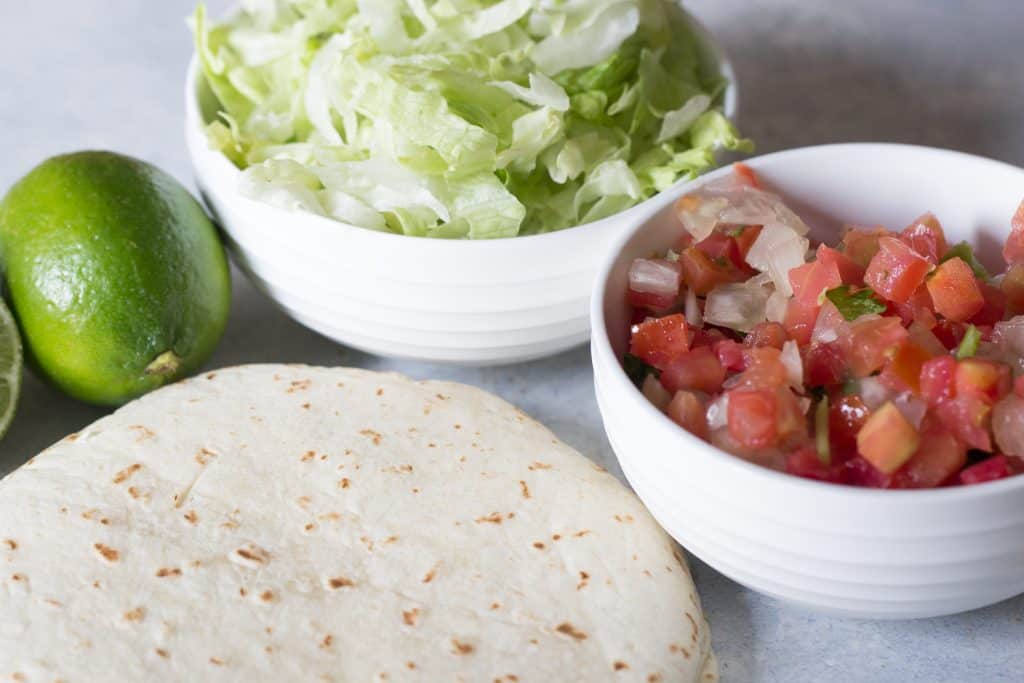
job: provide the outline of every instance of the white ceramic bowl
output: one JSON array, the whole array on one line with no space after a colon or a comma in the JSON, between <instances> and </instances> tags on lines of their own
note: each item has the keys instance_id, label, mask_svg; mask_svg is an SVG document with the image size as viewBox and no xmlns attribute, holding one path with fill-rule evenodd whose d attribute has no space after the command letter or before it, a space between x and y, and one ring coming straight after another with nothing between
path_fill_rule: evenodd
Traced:
<instances>
[{"instance_id":1,"label":"white ceramic bowl","mask_svg":"<svg viewBox=\"0 0 1024 683\"><path fill-rule=\"evenodd\" d=\"M475 365L511 363L551 355L586 342L590 333L588 306L595 274L611 242L646 212L648 203L595 223L550 234L486 241L454 241L417 238L371 231L309 214L291 213L244 198L238 192L239 170L221 154L210 149L202 128L213 112L210 97L194 59L188 74L186 90L186 140L201 192L224 232L235 261L253 282L297 321L337 342L379 355ZM726 58L703 27L693 20L706 63L731 82L724 99L725 115L733 117L738 106L734 74Z\"/></svg>"},{"instance_id":2,"label":"white ceramic bowl","mask_svg":"<svg viewBox=\"0 0 1024 683\"><path fill-rule=\"evenodd\" d=\"M592 305L593 333L592 345L596 390L607 434L630 483L663 526L689 551L727 576L759 592L820 611L866 618L920 618L966 611L1024 593L1024 476L976 486L919 491L877 491L825 484L770 471L723 452L688 434L649 404L623 373L618 360L627 348L630 313L624 297L631 259L667 247L680 232L671 213L672 196L665 196L638 219L632 231L619 240L600 274ZM759 157L747 162L771 188L781 193L813 227L814 237L834 242L841 222L902 227L929 209L940 218L952 243L964 239L979 247L982 260L997 268L1011 217L1024 195L1024 171L998 162L944 150L885 144L852 144L806 148ZM725 168L687 185L687 191L731 171Z\"/></svg>"}]
</instances>

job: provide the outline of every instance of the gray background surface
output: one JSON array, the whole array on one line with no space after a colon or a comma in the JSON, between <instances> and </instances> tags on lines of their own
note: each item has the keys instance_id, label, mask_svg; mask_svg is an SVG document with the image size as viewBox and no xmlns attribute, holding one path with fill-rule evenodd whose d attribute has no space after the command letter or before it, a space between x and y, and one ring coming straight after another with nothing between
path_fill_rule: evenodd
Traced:
<instances>
[{"instance_id":1,"label":"gray background surface","mask_svg":"<svg viewBox=\"0 0 1024 683\"><path fill-rule=\"evenodd\" d=\"M847 3L788 0L692 0L688 6L711 27L733 58L741 84L742 125L764 151L836 141L896 141L951 147L1024 166L1024 0L851 0ZM85 148L108 148L148 159L190 184L192 180L182 138L182 80L191 48L184 22L193 0L0 0L0 192L49 155ZM796 683L805 681L950 682L1024 681L1024 597L959 617L914 622L876 623L823 618L792 609L746 590L695 561L695 571L714 634L725 681ZM277 361L352 365L469 382L500 394L550 425L562 438L615 471L614 458L604 438L592 392L588 350L582 348L545 361L508 368L471 370L382 360L340 348L288 320L237 276L233 312L228 333L211 365ZM0 476L57 439L99 417L102 412L76 404L28 377L18 420L0 449ZM222 0L210 4L215 14L228 4Z\"/></svg>"}]
</instances>

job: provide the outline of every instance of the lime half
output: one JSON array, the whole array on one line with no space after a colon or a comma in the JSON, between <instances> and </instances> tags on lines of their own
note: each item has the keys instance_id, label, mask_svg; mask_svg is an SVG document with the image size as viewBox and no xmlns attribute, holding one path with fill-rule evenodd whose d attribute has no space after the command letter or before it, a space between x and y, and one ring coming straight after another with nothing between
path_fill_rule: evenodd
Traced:
<instances>
[{"instance_id":1,"label":"lime half","mask_svg":"<svg viewBox=\"0 0 1024 683\"><path fill-rule=\"evenodd\" d=\"M13 317L6 305L0 299L0 439L6 434L15 413L20 392L23 360L21 343L17 326Z\"/></svg>"}]
</instances>

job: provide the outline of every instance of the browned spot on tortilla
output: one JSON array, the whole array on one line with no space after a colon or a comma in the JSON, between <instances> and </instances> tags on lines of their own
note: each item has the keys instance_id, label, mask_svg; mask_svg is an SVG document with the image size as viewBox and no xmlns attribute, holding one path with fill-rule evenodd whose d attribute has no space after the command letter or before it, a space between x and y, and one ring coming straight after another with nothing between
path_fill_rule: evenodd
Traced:
<instances>
[{"instance_id":1,"label":"browned spot on tortilla","mask_svg":"<svg viewBox=\"0 0 1024 683\"><path fill-rule=\"evenodd\" d=\"M14 573L11 578L14 582L22 582L26 580L27 578L24 574L18 573Z\"/></svg>"},{"instance_id":2,"label":"browned spot on tortilla","mask_svg":"<svg viewBox=\"0 0 1024 683\"><path fill-rule=\"evenodd\" d=\"M142 441L153 438L157 435L150 429L142 425L133 425L127 428L138 432L139 434L137 441Z\"/></svg>"},{"instance_id":3,"label":"browned spot on tortilla","mask_svg":"<svg viewBox=\"0 0 1024 683\"><path fill-rule=\"evenodd\" d=\"M80 438L80 432L76 432L67 436L64 440L69 443L73 443Z\"/></svg>"},{"instance_id":4,"label":"browned spot on tortilla","mask_svg":"<svg viewBox=\"0 0 1024 683\"><path fill-rule=\"evenodd\" d=\"M239 595L242 597L246 597L248 593L248 590L244 587L240 587L239 590Z\"/></svg>"},{"instance_id":5,"label":"browned spot on tortilla","mask_svg":"<svg viewBox=\"0 0 1024 683\"><path fill-rule=\"evenodd\" d=\"M557 542L557 541L561 540L562 536L559 534L553 534L552 536L552 540Z\"/></svg>"},{"instance_id":6,"label":"browned spot on tortilla","mask_svg":"<svg viewBox=\"0 0 1024 683\"><path fill-rule=\"evenodd\" d=\"M289 394L307 390L311 385L311 380L300 380L292 381L287 392Z\"/></svg>"},{"instance_id":7,"label":"browned spot on tortilla","mask_svg":"<svg viewBox=\"0 0 1024 683\"><path fill-rule=\"evenodd\" d=\"M123 619L130 622L140 622L144 620L146 613L146 611L144 607L139 606L127 612L122 615Z\"/></svg>"},{"instance_id":8,"label":"browned spot on tortilla","mask_svg":"<svg viewBox=\"0 0 1024 683\"><path fill-rule=\"evenodd\" d=\"M160 648L156 648L155 653L160 657L166 659L170 657L170 656L169 652L165 650Z\"/></svg>"},{"instance_id":9,"label":"browned spot on tortilla","mask_svg":"<svg viewBox=\"0 0 1024 683\"><path fill-rule=\"evenodd\" d=\"M119 561L120 555L119 551L101 543L95 543L93 547L102 558L107 561L113 563Z\"/></svg>"},{"instance_id":10,"label":"browned spot on tortilla","mask_svg":"<svg viewBox=\"0 0 1024 683\"><path fill-rule=\"evenodd\" d=\"M193 510L191 510L186 513L183 516L184 519L191 524L194 525L198 523L198 514Z\"/></svg>"},{"instance_id":11,"label":"browned spot on tortilla","mask_svg":"<svg viewBox=\"0 0 1024 683\"><path fill-rule=\"evenodd\" d=\"M525 500L531 498L530 491L527 484L523 479L519 481L522 496Z\"/></svg>"},{"instance_id":12,"label":"browned spot on tortilla","mask_svg":"<svg viewBox=\"0 0 1024 683\"><path fill-rule=\"evenodd\" d=\"M527 468L531 471L552 469L551 465L539 461L535 461Z\"/></svg>"},{"instance_id":13,"label":"browned spot on tortilla","mask_svg":"<svg viewBox=\"0 0 1024 683\"><path fill-rule=\"evenodd\" d=\"M308 462L314 459L316 455L315 451L310 450L305 453L301 458L301 462Z\"/></svg>"},{"instance_id":14,"label":"browned spot on tortilla","mask_svg":"<svg viewBox=\"0 0 1024 683\"><path fill-rule=\"evenodd\" d=\"M545 548L546 547L544 543L539 541L537 541L533 543L533 547L539 550L541 550Z\"/></svg>"},{"instance_id":15,"label":"browned spot on tortilla","mask_svg":"<svg viewBox=\"0 0 1024 683\"><path fill-rule=\"evenodd\" d=\"M501 608L501 604L497 602L495 602L490 605L490 609L493 610L497 610Z\"/></svg>"},{"instance_id":16,"label":"browned spot on tortilla","mask_svg":"<svg viewBox=\"0 0 1024 683\"><path fill-rule=\"evenodd\" d=\"M160 578L175 577L181 576L182 572L180 568L161 568L156 571L156 576Z\"/></svg>"},{"instance_id":17,"label":"browned spot on tortilla","mask_svg":"<svg viewBox=\"0 0 1024 683\"><path fill-rule=\"evenodd\" d=\"M564 622L558 625L555 630L562 634L570 637L577 641L581 641L587 639L587 634L581 631L569 622Z\"/></svg>"},{"instance_id":18,"label":"browned spot on tortilla","mask_svg":"<svg viewBox=\"0 0 1024 683\"><path fill-rule=\"evenodd\" d=\"M335 577L328 580L329 587L333 590L355 586L355 582L348 578L344 577Z\"/></svg>"},{"instance_id":19,"label":"browned spot on tortilla","mask_svg":"<svg viewBox=\"0 0 1024 683\"><path fill-rule=\"evenodd\" d=\"M625 670L630 668L627 663L620 660L613 663L613 669L616 671L620 671Z\"/></svg>"},{"instance_id":20,"label":"browned spot on tortilla","mask_svg":"<svg viewBox=\"0 0 1024 683\"><path fill-rule=\"evenodd\" d=\"M120 484L126 481L142 468L142 464L135 463L117 472L112 480L114 484Z\"/></svg>"},{"instance_id":21,"label":"browned spot on tortilla","mask_svg":"<svg viewBox=\"0 0 1024 683\"><path fill-rule=\"evenodd\" d=\"M269 553L265 550L254 545L250 544L248 546L239 548L234 551L236 556L248 562L258 564L263 564L269 561L270 557Z\"/></svg>"},{"instance_id":22,"label":"browned spot on tortilla","mask_svg":"<svg viewBox=\"0 0 1024 683\"><path fill-rule=\"evenodd\" d=\"M580 580L576 587L577 591L581 590L587 586L590 578L589 574L585 571L579 571Z\"/></svg>"},{"instance_id":23,"label":"browned spot on tortilla","mask_svg":"<svg viewBox=\"0 0 1024 683\"><path fill-rule=\"evenodd\" d=\"M206 375L206 379L208 380L212 380L216 378L217 374L216 372L211 372Z\"/></svg>"},{"instance_id":24,"label":"browned spot on tortilla","mask_svg":"<svg viewBox=\"0 0 1024 683\"><path fill-rule=\"evenodd\" d=\"M420 608L411 608L413 609L402 611L403 622L409 626L416 626L420 612Z\"/></svg>"},{"instance_id":25,"label":"browned spot on tortilla","mask_svg":"<svg viewBox=\"0 0 1024 683\"><path fill-rule=\"evenodd\" d=\"M275 596L273 592L274 591L266 590L259 595L260 599L264 602L270 602L274 600Z\"/></svg>"},{"instance_id":26,"label":"browned spot on tortilla","mask_svg":"<svg viewBox=\"0 0 1024 683\"><path fill-rule=\"evenodd\" d=\"M632 523L634 520L634 516L627 514L622 515L616 514L614 517L616 520L622 523Z\"/></svg>"},{"instance_id":27,"label":"browned spot on tortilla","mask_svg":"<svg viewBox=\"0 0 1024 683\"><path fill-rule=\"evenodd\" d=\"M296 499L296 504L300 507L304 509L308 507L312 500L309 496L301 496Z\"/></svg>"},{"instance_id":28,"label":"browned spot on tortilla","mask_svg":"<svg viewBox=\"0 0 1024 683\"><path fill-rule=\"evenodd\" d=\"M379 445L382 441L383 437L380 433L375 431L371 429L364 429L359 432L362 436L370 437L374 445Z\"/></svg>"},{"instance_id":29,"label":"browned spot on tortilla","mask_svg":"<svg viewBox=\"0 0 1024 683\"><path fill-rule=\"evenodd\" d=\"M127 489L128 494L135 500L144 499L148 500L149 496L141 492L138 488L132 486ZM174 494L174 499L177 503L178 498L178 494Z\"/></svg>"},{"instance_id":30,"label":"browned spot on tortilla","mask_svg":"<svg viewBox=\"0 0 1024 683\"><path fill-rule=\"evenodd\" d=\"M417 668L415 663L411 661L410 661L406 663L406 668L410 670L414 670Z\"/></svg>"},{"instance_id":31,"label":"browned spot on tortilla","mask_svg":"<svg viewBox=\"0 0 1024 683\"><path fill-rule=\"evenodd\" d=\"M651 673L647 678L647 683L659 683L663 680L661 674L655 673Z\"/></svg>"},{"instance_id":32,"label":"browned spot on tortilla","mask_svg":"<svg viewBox=\"0 0 1024 683\"><path fill-rule=\"evenodd\" d=\"M498 525L502 524L503 520L503 516L498 512L494 512L486 516L478 518L474 521L479 524L482 523L498 524Z\"/></svg>"},{"instance_id":33,"label":"browned spot on tortilla","mask_svg":"<svg viewBox=\"0 0 1024 683\"><path fill-rule=\"evenodd\" d=\"M422 578L422 583L430 583L436 577L437 571L437 565L427 572L427 574Z\"/></svg>"},{"instance_id":34,"label":"browned spot on tortilla","mask_svg":"<svg viewBox=\"0 0 1024 683\"><path fill-rule=\"evenodd\" d=\"M686 648L680 645L673 643L669 647L670 652L674 654L681 653L686 659L690 659L691 653Z\"/></svg>"},{"instance_id":35,"label":"browned spot on tortilla","mask_svg":"<svg viewBox=\"0 0 1024 683\"><path fill-rule=\"evenodd\" d=\"M322 649L328 649L332 646L333 640L333 635L327 634L320 643L319 647Z\"/></svg>"},{"instance_id":36,"label":"browned spot on tortilla","mask_svg":"<svg viewBox=\"0 0 1024 683\"><path fill-rule=\"evenodd\" d=\"M22 683L28 680L26 678L21 672L14 672L11 676L12 680L18 683Z\"/></svg>"},{"instance_id":37,"label":"browned spot on tortilla","mask_svg":"<svg viewBox=\"0 0 1024 683\"><path fill-rule=\"evenodd\" d=\"M221 659L216 657L211 657L209 660L210 663L216 666L224 666L225 662Z\"/></svg>"},{"instance_id":38,"label":"browned spot on tortilla","mask_svg":"<svg viewBox=\"0 0 1024 683\"><path fill-rule=\"evenodd\" d=\"M474 653L475 647L469 643L465 643L453 638L451 642L453 649L453 654L460 655L468 655Z\"/></svg>"},{"instance_id":39,"label":"browned spot on tortilla","mask_svg":"<svg viewBox=\"0 0 1024 683\"><path fill-rule=\"evenodd\" d=\"M582 530L580 531L575 533L573 537L579 538L583 537L592 533L590 530Z\"/></svg>"},{"instance_id":40,"label":"browned spot on tortilla","mask_svg":"<svg viewBox=\"0 0 1024 683\"><path fill-rule=\"evenodd\" d=\"M440 393L436 393L438 394L435 394L436 398L443 401L449 400L450 397L447 396Z\"/></svg>"},{"instance_id":41,"label":"browned spot on tortilla","mask_svg":"<svg viewBox=\"0 0 1024 683\"><path fill-rule=\"evenodd\" d=\"M304 530L307 532L311 532L316 529L316 524L314 523L308 523L304 526Z\"/></svg>"},{"instance_id":42,"label":"browned spot on tortilla","mask_svg":"<svg viewBox=\"0 0 1024 683\"><path fill-rule=\"evenodd\" d=\"M378 396L382 396L384 393L384 389L382 388L378 388L376 391L376 395Z\"/></svg>"},{"instance_id":43,"label":"browned spot on tortilla","mask_svg":"<svg viewBox=\"0 0 1024 683\"><path fill-rule=\"evenodd\" d=\"M217 458L217 453L208 449L203 446L195 456L195 459L197 463L204 467L213 459Z\"/></svg>"},{"instance_id":44,"label":"browned spot on tortilla","mask_svg":"<svg viewBox=\"0 0 1024 683\"><path fill-rule=\"evenodd\" d=\"M691 625L691 640L693 644L698 644L698 636L699 628L697 623L694 618L689 612L685 612L685 615Z\"/></svg>"},{"instance_id":45,"label":"browned spot on tortilla","mask_svg":"<svg viewBox=\"0 0 1024 683\"><path fill-rule=\"evenodd\" d=\"M399 539L400 538L396 535L392 535L384 539L383 544L385 545L389 545L394 543L398 541Z\"/></svg>"},{"instance_id":46,"label":"browned spot on tortilla","mask_svg":"<svg viewBox=\"0 0 1024 683\"><path fill-rule=\"evenodd\" d=\"M15 540L11 539L6 539L2 542L12 551L17 550L19 546Z\"/></svg>"}]
</instances>

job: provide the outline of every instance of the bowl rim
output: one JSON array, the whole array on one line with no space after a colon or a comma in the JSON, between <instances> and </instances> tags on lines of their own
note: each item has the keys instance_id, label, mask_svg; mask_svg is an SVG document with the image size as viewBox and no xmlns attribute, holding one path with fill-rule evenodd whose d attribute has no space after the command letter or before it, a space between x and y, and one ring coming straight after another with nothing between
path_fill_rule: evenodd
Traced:
<instances>
[{"instance_id":1,"label":"bowl rim","mask_svg":"<svg viewBox=\"0 0 1024 683\"><path fill-rule=\"evenodd\" d=\"M317 224L322 223L341 233L353 233L364 239L377 239L387 242L400 240L407 244L411 238L426 244L457 245L440 247L463 250L506 250L510 243L523 243L550 248L569 247L572 243L558 244L575 238L565 236L590 234L614 223L636 220L656 200L676 192L690 181L682 179L667 189L625 210L598 220L545 233L489 239L444 239L371 230L307 212L288 212L268 204L266 209L286 213L294 222L297 218ZM680 8L693 28L698 41L717 64L719 74L728 81L722 97L722 110L727 119L737 122L739 109L739 86L734 68L728 54L710 30L681 3ZM187 132L201 131L203 126L202 117L198 101L198 88L200 73L198 56L194 50L189 61L185 83L185 123ZM226 169L241 173L220 151L204 148L207 153ZM192 164L198 175L198 165L193 157Z\"/></svg>"},{"instance_id":2,"label":"bowl rim","mask_svg":"<svg viewBox=\"0 0 1024 683\"><path fill-rule=\"evenodd\" d=\"M591 299L591 344L595 377L600 373L605 392L614 391L626 394L633 407L638 408L644 420L662 432L675 434L689 447L688 456L706 459L707 465L758 477L786 492L843 497L866 503L888 502L941 504L970 502L979 498L1016 491L1024 492L1024 474L974 485L924 489L878 489L841 485L804 478L762 467L716 447L682 429L649 402L627 377L612 347L604 313L611 273L629 241L646 227L654 217L679 197L732 172L727 165L656 197L662 201L644 206L645 210L630 226L614 239L598 270ZM900 143L854 142L801 147L752 157L743 161L754 167L765 161L777 161L825 154L842 155L845 151L874 152L881 156L912 152L933 154L957 158L961 161L997 167L1020 174L1024 181L1024 169L1002 161L949 149Z\"/></svg>"}]
</instances>

